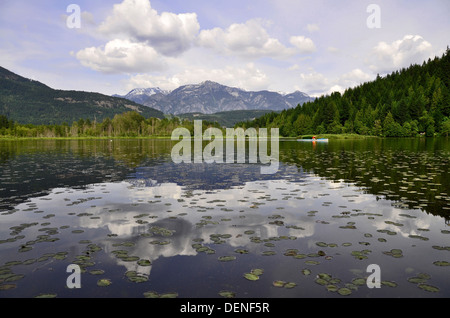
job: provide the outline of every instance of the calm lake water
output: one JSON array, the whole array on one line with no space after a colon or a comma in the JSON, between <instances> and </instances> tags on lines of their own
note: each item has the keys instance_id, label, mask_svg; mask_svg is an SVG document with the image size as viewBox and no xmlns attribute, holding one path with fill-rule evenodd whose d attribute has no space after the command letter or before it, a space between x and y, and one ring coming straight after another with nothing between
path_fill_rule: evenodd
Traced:
<instances>
[{"instance_id":1,"label":"calm lake water","mask_svg":"<svg viewBox=\"0 0 450 318\"><path fill-rule=\"evenodd\" d=\"M450 297L450 143L449 139L387 139L331 141L327 144L280 141L280 164L277 174L261 175L259 164L239 164L173 163L170 155L174 142L167 140L41 140L0 142L0 298L48 296L67 297L171 297L188 298L224 296L289 298L314 297ZM71 264L79 264L81 288L68 289L67 281L72 272L66 269ZM367 270L370 264L379 265L381 288L369 288L365 281L373 272ZM110 286L98 286L99 282L108 282Z\"/></svg>"}]
</instances>

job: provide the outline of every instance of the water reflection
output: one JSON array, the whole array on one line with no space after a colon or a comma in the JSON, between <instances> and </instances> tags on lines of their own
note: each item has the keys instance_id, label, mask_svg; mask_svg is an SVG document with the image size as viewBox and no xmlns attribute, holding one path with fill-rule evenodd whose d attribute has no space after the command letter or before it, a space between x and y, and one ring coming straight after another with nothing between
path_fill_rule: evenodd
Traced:
<instances>
[{"instance_id":1,"label":"water reflection","mask_svg":"<svg viewBox=\"0 0 450 318\"><path fill-rule=\"evenodd\" d=\"M101 268L116 286L100 292L95 288L72 291L60 286L51 287L57 294L67 296L119 296L124 288L130 297L141 297L148 289L166 293L170 287L182 297L217 297L219 290L230 289L242 297L336 297L315 280L317 273L329 273L340 280L333 283L340 288L350 288L355 296L434 296L408 282L411 276L422 273L432 276L425 282L439 289L438 296L448 296L450 292L448 280L448 226L448 143L437 142L432 145L392 143L380 140L360 142L339 142L315 146L284 141L280 148L280 169L276 175L260 175L259 165L237 164L172 164L169 155L172 142L164 140L84 141L36 141L22 144L0 143L1 151L10 153L1 164L2 207L0 233L0 295L6 297L32 297L45 289L39 282L43 278L55 280L54 268L62 268L60 282L65 282L63 266L78 261L85 271L83 280L95 284L95 277L88 272L93 268ZM353 279L366 277L365 268L374 262L383 268L383 281L398 286L385 288L380 292L352 285ZM263 268L264 272L257 284L245 280L242 275L253 268ZM289 290L272 287L273 280L286 280L302 286ZM144 279L142 283L129 282L131 272ZM312 277L301 274L305 267L313 271ZM220 261L222 256L233 257L229 262ZM392 256L392 250L402 252ZM12 290L1 290L7 285ZM41 271L48 266L53 270Z\"/></svg>"}]
</instances>

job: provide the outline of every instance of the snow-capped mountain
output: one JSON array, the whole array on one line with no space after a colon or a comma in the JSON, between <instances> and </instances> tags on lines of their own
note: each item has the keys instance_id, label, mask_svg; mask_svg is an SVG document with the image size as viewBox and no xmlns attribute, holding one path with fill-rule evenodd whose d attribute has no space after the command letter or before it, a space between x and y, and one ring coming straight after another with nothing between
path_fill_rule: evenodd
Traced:
<instances>
[{"instance_id":1,"label":"snow-capped mountain","mask_svg":"<svg viewBox=\"0 0 450 318\"><path fill-rule=\"evenodd\" d=\"M170 91L165 90L161 89L158 87L154 87L152 88L136 88L132 90L125 95L113 95L113 97L121 97L135 102L141 104L149 97L158 94L166 95L170 93Z\"/></svg>"},{"instance_id":2,"label":"snow-capped mountain","mask_svg":"<svg viewBox=\"0 0 450 318\"><path fill-rule=\"evenodd\" d=\"M283 94L266 90L262 91L246 91L242 89L222 85L218 83L210 81L206 81L199 84L184 85L170 92L160 90L159 88L139 89L135 89L131 91L123 97L133 101L159 110L167 114L177 114L199 112L199 113L210 114L224 111L241 110L270 110L279 111L285 109L296 107L298 105L314 99L306 94L298 91L290 94Z\"/></svg>"}]
</instances>

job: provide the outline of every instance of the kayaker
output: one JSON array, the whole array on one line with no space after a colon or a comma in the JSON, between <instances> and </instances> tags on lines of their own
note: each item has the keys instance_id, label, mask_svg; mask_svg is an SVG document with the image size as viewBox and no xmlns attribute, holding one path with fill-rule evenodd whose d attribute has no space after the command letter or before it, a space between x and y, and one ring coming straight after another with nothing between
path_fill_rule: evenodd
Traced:
<instances>
[{"instance_id":1,"label":"kayaker","mask_svg":"<svg viewBox=\"0 0 450 318\"><path fill-rule=\"evenodd\" d=\"M316 140L316 136L314 136L311 138L315 141Z\"/></svg>"}]
</instances>

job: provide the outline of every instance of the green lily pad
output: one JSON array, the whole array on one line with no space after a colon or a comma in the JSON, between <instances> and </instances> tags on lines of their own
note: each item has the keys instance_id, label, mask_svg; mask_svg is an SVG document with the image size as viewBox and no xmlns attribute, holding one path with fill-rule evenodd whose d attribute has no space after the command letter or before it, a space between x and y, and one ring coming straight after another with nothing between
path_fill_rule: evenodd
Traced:
<instances>
[{"instance_id":1,"label":"green lily pad","mask_svg":"<svg viewBox=\"0 0 450 318\"><path fill-rule=\"evenodd\" d=\"M391 256L396 258L400 258L403 257L402 250L398 249L390 249L392 250L383 252L383 254Z\"/></svg>"},{"instance_id":2,"label":"green lily pad","mask_svg":"<svg viewBox=\"0 0 450 318\"><path fill-rule=\"evenodd\" d=\"M315 281L317 284L322 285L324 286L328 284L328 281L325 279L320 278L316 278Z\"/></svg>"},{"instance_id":3,"label":"green lily pad","mask_svg":"<svg viewBox=\"0 0 450 318\"><path fill-rule=\"evenodd\" d=\"M16 284L0 284L0 290L8 290L16 288Z\"/></svg>"},{"instance_id":4,"label":"green lily pad","mask_svg":"<svg viewBox=\"0 0 450 318\"><path fill-rule=\"evenodd\" d=\"M285 286L286 282L281 280L276 280L274 281L273 282L273 286L277 287L281 287L280 288Z\"/></svg>"},{"instance_id":5,"label":"green lily pad","mask_svg":"<svg viewBox=\"0 0 450 318\"><path fill-rule=\"evenodd\" d=\"M328 285L326 285L327 290L331 292L335 292L339 290L339 287L335 286L337 285L330 284Z\"/></svg>"},{"instance_id":6,"label":"green lily pad","mask_svg":"<svg viewBox=\"0 0 450 318\"><path fill-rule=\"evenodd\" d=\"M25 277L25 275L21 274L15 274L11 273L7 278L4 278L4 282L10 282L17 281Z\"/></svg>"},{"instance_id":7,"label":"green lily pad","mask_svg":"<svg viewBox=\"0 0 450 318\"><path fill-rule=\"evenodd\" d=\"M294 282L289 282L285 284L284 287L284 288L291 289L297 286L298 285Z\"/></svg>"},{"instance_id":8,"label":"green lily pad","mask_svg":"<svg viewBox=\"0 0 450 318\"><path fill-rule=\"evenodd\" d=\"M112 284L111 280L109 279L101 279L97 281L97 286L104 287L106 287Z\"/></svg>"},{"instance_id":9,"label":"green lily pad","mask_svg":"<svg viewBox=\"0 0 450 318\"><path fill-rule=\"evenodd\" d=\"M450 266L450 262L444 261L436 261L432 263L435 265L438 266Z\"/></svg>"},{"instance_id":10,"label":"green lily pad","mask_svg":"<svg viewBox=\"0 0 450 318\"><path fill-rule=\"evenodd\" d=\"M408 282L416 284L423 283L427 281L427 279L419 277L411 277L407 279L408 281Z\"/></svg>"},{"instance_id":11,"label":"green lily pad","mask_svg":"<svg viewBox=\"0 0 450 318\"><path fill-rule=\"evenodd\" d=\"M439 292L440 289L437 287L431 285L425 284L419 284L418 287L426 291L431 292Z\"/></svg>"},{"instance_id":12,"label":"green lily pad","mask_svg":"<svg viewBox=\"0 0 450 318\"><path fill-rule=\"evenodd\" d=\"M410 238L421 239L419 240L428 241L429 239L429 238L417 235L409 235Z\"/></svg>"},{"instance_id":13,"label":"green lily pad","mask_svg":"<svg viewBox=\"0 0 450 318\"><path fill-rule=\"evenodd\" d=\"M149 266L151 265L151 261L146 259L140 259L137 263L138 265L143 266Z\"/></svg>"},{"instance_id":14,"label":"green lily pad","mask_svg":"<svg viewBox=\"0 0 450 318\"><path fill-rule=\"evenodd\" d=\"M244 276L244 278L248 279L246 280L254 281L259 280L259 275L258 275L251 273L245 273Z\"/></svg>"},{"instance_id":15,"label":"green lily pad","mask_svg":"<svg viewBox=\"0 0 450 318\"><path fill-rule=\"evenodd\" d=\"M323 279L327 281L331 280L331 278L332 278L330 274L324 273L319 273L317 276L318 278Z\"/></svg>"},{"instance_id":16,"label":"green lily pad","mask_svg":"<svg viewBox=\"0 0 450 318\"><path fill-rule=\"evenodd\" d=\"M390 281L381 281L381 284L385 286L392 287L396 287L398 286L397 283Z\"/></svg>"},{"instance_id":17,"label":"green lily pad","mask_svg":"<svg viewBox=\"0 0 450 318\"><path fill-rule=\"evenodd\" d=\"M358 286L362 286L366 284L366 279L360 278L356 278L352 280L352 282L353 284Z\"/></svg>"},{"instance_id":18,"label":"green lily pad","mask_svg":"<svg viewBox=\"0 0 450 318\"><path fill-rule=\"evenodd\" d=\"M144 292L143 294L145 298L158 298L160 297L159 293L152 291L147 291L149 292Z\"/></svg>"},{"instance_id":19,"label":"green lily pad","mask_svg":"<svg viewBox=\"0 0 450 318\"><path fill-rule=\"evenodd\" d=\"M176 298L178 297L178 293L176 292L168 292L166 293L160 294L160 298Z\"/></svg>"},{"instance_id":20,"label":"green lily pad","mask_svg":"<svg viewBox=\"0 0 450 318\"><path fill-rule=\"evenodd\" d=\"M303 275L307 276L311 274L312 273L311 270L307 269L303 269L302 272Z\"/></svg>"},{"instance_id":21,"label":"green lily pad","mask_svg":"<svg viewBox=\"0 0 450 318\"><path fill-rule=\"evenodd\" d=\"M264 270L262 269L258 269L259 268L255 269L252 269L251 272L252 274L257 275L259 276L263 274Z\"/></svg>"},{"instance_id":22,"label":"green lily pad","mask_svg":"<svg viewBox=\"0 0 450 318\"><path fill-rule=\"evenodd\" d=\"M148 277L143 275L135 274L137 275L134 275L128 276L128 280L135 283L140 283L148 281Z\"/></svg>"},{"instance_id":23,"label":"green lily pad","mask_svg":"<svg viewBox=\"0 0 450 318\"><path fill-rule=\"evenodd\" d=\"M316 265L320 264L320 262L312 260L309 260L305 261L305 264L310 265Z\"/></svg>"},{"instance_id":24,"label":"green lily pad","mask_svg":"<svg viewBox=\"0 0 450 318\"><path fill-rule=\"evenodd\" d=\"M91 270L88 272L92 275L101 275L105 273L105 271L100 269L94 269L92 270Z\"/></svg>"},{"instance_id":25,"label":"green lily pad","mask_svg":"<svg viewBox=\"0 0 450 318\"><path fill-rule=\"evenodd\" d=\"M35 298L53 298L57 297L57 294L49 293L41 293L43 294L39 294L38 296L35 296Z\"/></svg>"},{"instance_id":26,"label":"green lily pad","mask_svg":"<svg viewBox=\"0 0 450 318\"><path fill-rule=\"evenodd\" d=\"M127 262L131 262L138 261L140 258L137 256L124 256L119 258L122 259L120 260Z\"/></svg>"},{"instance_id":27,"label":"green lily pad","mask_svg":"<svg viewBox=\"0 0 450 318\"><path fill-rule=\"evenodd\" d=\"M226 262L235 260L237 258L234 256L222 256L218 257L218 260L222 262Z\"/></svg>"},{"instance_id":28,"label":"green lily pad","mask_svg":"<svg viewBox=\"0 0 450 318\"><path fill-rule=\"evenodd\" d=\"M225 298L233 298L235 297L235 293L231 291L223 290L219 292L219 295Z\"/></svg>"},{"instance_id":29,"label":"green lily pad","mask_svg":"<svg viewBox=\"0 0 450 318\"><path fill-rule=\"evenodd\" d=\"M350 295L352 292L349 288L343 287L344 288L339 288L337 292L341 295L344 296Z\"/></svg>"}]
</instances>

